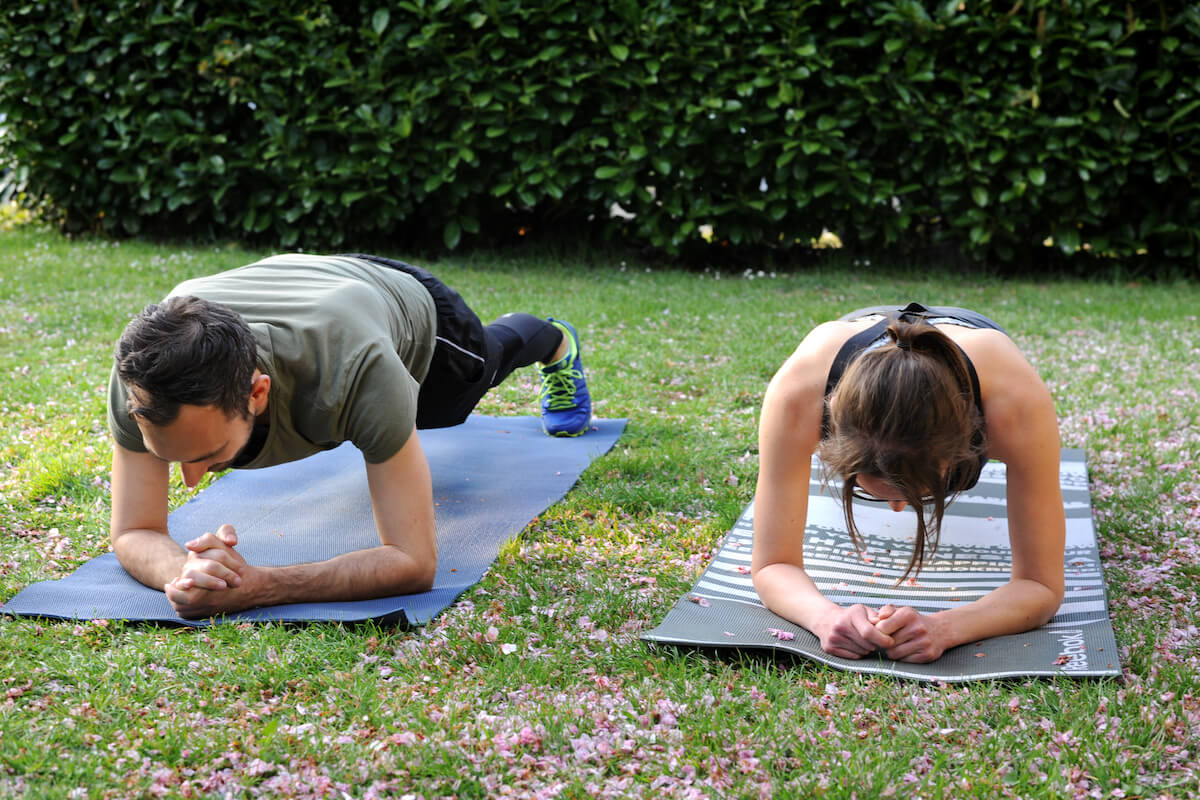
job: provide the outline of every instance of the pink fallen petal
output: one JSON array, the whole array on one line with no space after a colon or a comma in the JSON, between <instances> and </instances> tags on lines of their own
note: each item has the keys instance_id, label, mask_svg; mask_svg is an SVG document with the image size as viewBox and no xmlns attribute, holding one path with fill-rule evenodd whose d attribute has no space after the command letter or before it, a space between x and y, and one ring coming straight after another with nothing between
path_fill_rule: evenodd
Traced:
<instances>
[{"instance_id":1,"label":"pink fallen petal","mask_svg":"<svg viewBox=\"0 0 1200 800\"><path fill-rule=\"evenodd\" d=\"M690 602L697 604L702 607L710 607L711 603L705 598L696 595L692 595L687 598Z\"/></svg>"},{"instance_id":2,"label":"pink fallen petal","mask_svg":"<svg viewBox=\"0 0 1200 800\"><path fill-rule=\"evenodd\" d=\"M508 655L516 652L518 648L516 644L509 643L505 643L501 645L500 649L503 654Z\"/></svg>"}]
</instances>

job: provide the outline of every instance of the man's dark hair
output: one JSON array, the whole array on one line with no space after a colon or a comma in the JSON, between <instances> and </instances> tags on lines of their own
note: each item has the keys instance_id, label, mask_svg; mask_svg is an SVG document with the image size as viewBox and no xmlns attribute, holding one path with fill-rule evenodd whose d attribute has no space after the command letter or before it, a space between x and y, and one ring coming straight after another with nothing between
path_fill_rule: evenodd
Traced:
<instances>
[{"instance_id":1,"label":"man's dark hair","mask_svg":"<svg viewBox=\"0 0 1200 800\"><path fill-rule=\"evenodd\" d=\"M117 344L115 354L118 377L128 388L137 390L137 398L130 393L128 413L156 426L169 424L179 415L180 405L215 406L229 415L247 415L257 351L253 334L243 319L228 307L196 297L169 297L161 303L148 305L129 323Z\"/></svg>"}]
</instances>

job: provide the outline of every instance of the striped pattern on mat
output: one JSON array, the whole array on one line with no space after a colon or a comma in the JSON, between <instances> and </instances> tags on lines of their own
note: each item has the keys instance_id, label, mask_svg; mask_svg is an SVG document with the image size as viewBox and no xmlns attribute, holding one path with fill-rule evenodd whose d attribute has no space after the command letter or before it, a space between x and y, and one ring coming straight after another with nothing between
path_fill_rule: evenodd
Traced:
<instances>
[{"instance_id":1,"label":"striped pattern on mat","mask_svg":"<svg viewBox=\"0 0 1200 800\"><path fill-rule=\"evenodd\" d=\"M956 648L931 665L900 664L881 657L854 661L831 656L821 651L816 636L764 610L751 582L750 565L753 535L753 503L748 506L695 586L646 639L661 643L785 649L846 669L944 681L1013 676L1061 674L1091 676L1120 674L1116 645L1108 615L1105 586L1092 524L1087 474L1082 450L1064 450L1060 473L1067 524L1065 560L1066 594L1059 612L1046 626L1025 634L997 638ZM855 518L865 537L866 548L858 553L847 535L839 502L833 496L841 487L835 480L823 487L815 457L805 544L805 568L826 597L844 607L859 602L875 608L889 602L930 613L971 602L1008 581L1011 564L1006 522L1005 465L994 461L986 466L976 487L956 499L946 512L940 545L918 575L898 584L911 556L915 516L911 510L892 512L886 505L855 501Z\"/></svg>"}]
</instances>

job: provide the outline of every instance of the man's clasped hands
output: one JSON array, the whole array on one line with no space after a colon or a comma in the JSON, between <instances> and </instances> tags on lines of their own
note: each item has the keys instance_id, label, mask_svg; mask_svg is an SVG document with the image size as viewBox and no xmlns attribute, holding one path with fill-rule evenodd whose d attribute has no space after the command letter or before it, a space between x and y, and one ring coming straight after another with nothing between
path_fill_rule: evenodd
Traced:
<instances>
[{"instance_id":1,"label":"man's clasped hands","mask_svg":"<svg viewBox=\"0 0 1200 800\"><path fill-rule=\"evenodd\" d=\"M180 616L193 618L206 616L229 610L231 606L247 608L255 604L250 601L254 570L235 548L239 540L233 525L224 524L215 533L208 532L185 543L187 557L179 576L165 585L164 590L171 605Z\"/></svg>"}]
</instances>

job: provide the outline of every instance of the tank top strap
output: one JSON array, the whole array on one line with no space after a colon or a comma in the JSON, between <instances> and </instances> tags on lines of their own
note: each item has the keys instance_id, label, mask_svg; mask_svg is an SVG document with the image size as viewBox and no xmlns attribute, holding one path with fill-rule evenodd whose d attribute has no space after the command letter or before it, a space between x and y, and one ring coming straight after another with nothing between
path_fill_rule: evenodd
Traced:
<instances>
[{"instance_id":1,"label":"tank top strap","mask_svg":"<svg viewBox=\"0 0 1200 800\"><path fill-rule=\"evenodd\" d=\"M989 461L987 452L981 452L979 459L971 468L957 470L949 476L947 488L951 491L962 491L972 488L978 483L983 469ZM959 348L963 356L968 372L974 402L979 414L980 425L976 429L972 437L972 446L981 448L985 440L983 425L983 419L984 411L982 402L981 385L976 368L966 353Z\"/></svg>"},{"instance_id":2,"label":"tank top strap","mask_svg":"<svg viewBox=\"0 0 1200 800\"><path fill-rule=\"evenodd\" d=\"M890 323L890 319L886 317L875 324L852 336L844 342L836 354L828 375L823 397L828 398L840 380L845 370L854 359L868 346L882 335ZM822 438L826 438L830 432L828 413L828 409L823 403L822 418Z\"/></svg>"}]
</instances>

